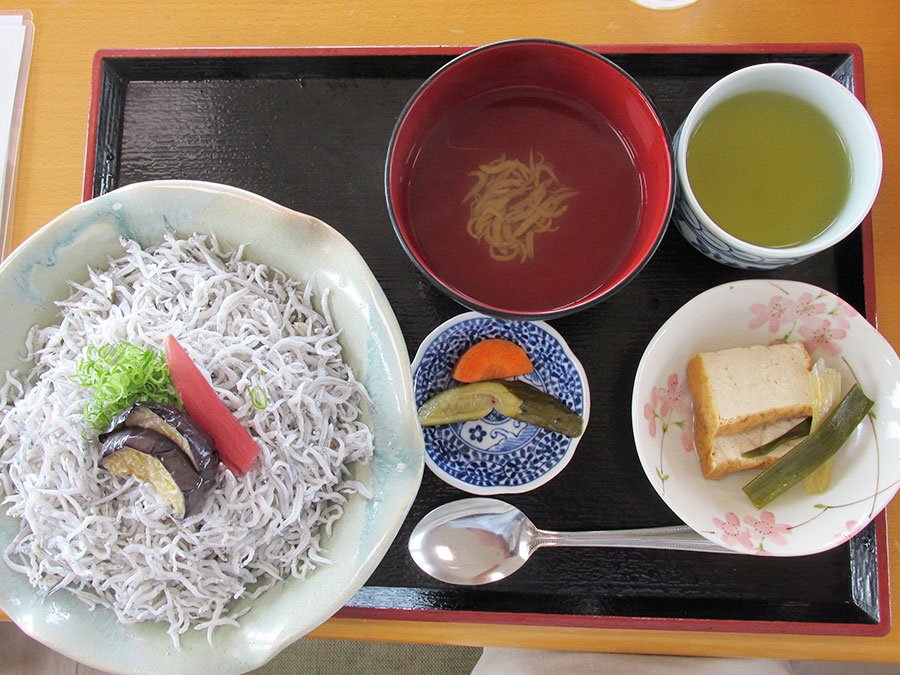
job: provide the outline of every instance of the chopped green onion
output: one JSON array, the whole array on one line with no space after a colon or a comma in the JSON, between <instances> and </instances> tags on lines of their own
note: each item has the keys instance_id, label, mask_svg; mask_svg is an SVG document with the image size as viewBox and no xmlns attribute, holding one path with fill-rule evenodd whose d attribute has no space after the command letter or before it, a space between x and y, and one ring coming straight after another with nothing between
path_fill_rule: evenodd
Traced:
<instances>
[{"instance_id":1,"label":"chopped green onion","mask_svg":"<svg viewBox=\"0 0 900 675\"><path fill-rule=\"evenodd\" d=\"M79 385L93 390L91 399L85 404L85 417L90 427L101 430L106 428L115 415L138 401L150 401L167 405L179 405L179 400L163 356L154 349L143 349L125 341L115 344L106 344L99 347L89 345L76 365L77 374L71 379Z\"/></svg>"},{"instance_id":2,"label":"chopped green onion","mask_svg":"<svg viewBox=\"0 0 900 675\"><path fill-rule=\"evenodd\" d=\"M250 401L253 406L258 409L265 409L268 403L265 391L258 384L249 390Z\"/></svg>"},{"instance_id":3,"label":"chopped green onion","mask_svg":"<svg viewBox=\"0 0 900 675\"><path fill-rule=\"evenodd\" d=\"M867 414L873 405L873 401L864 394L856 383L846 396L810 435L782 457L744 486L743 490L756 508L760 509L805 478L836 453Z\"/></svg>"},{"instance_id":4,"label":"chopped green onion","mask_svg":"<svg viewBox=\"0 0 900 675\"><path fill-rule=\"evenodd\" d=\"M796 438L801 438L809 434L811 427L811 418L806 418L780 436L765 444L749 451L743 453L742 456L748 458L754 458L767 455L785 443Z\"/></svg>"}]
</instances>

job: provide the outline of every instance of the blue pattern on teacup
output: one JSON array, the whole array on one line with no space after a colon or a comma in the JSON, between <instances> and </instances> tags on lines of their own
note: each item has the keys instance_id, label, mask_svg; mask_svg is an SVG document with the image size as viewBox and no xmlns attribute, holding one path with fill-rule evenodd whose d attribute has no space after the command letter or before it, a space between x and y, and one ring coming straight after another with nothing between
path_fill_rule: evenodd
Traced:
<instances>
[{"instance_id":1,"label":"blue pattern on teacup","mask_svg":"<svg viewBox=\"0 0 900 675\"><path fill-rule=\"evenodd\" d=\"M678 230L689 244L708 257L718 262L731 266L744 269L774 269L797 263L810 256L801 256L773 258L738 249L710 230L701 221L685 197L680 183L680 179L676 179L676 193L672 219ZM678 144L683 127L679 127L673 139L673 147L678 153Z\"/></svg>"},{"instance_id":2,"label":"blue pattern on teacup","mask_svg":"<svg viewBox=\"0 0 900 675\"><path fill-rule=\"evenodd\" d=\"M428 463L439 477L452 479L461 489L523 491L544 483L547 475L573 452L577 441L560 434L511 419L494 411L480 420L423 428ZM464 351L477 342L487 338L506 338L524 348L534 366L534 372L518 378L556 397L585 418L588 401L584 371L562 341L540 322L511 321L469 313L447 327L420 348L413 379L417 407L441 391L458 385L450 375L452 368Z\"/></svg>"}]
</instances>

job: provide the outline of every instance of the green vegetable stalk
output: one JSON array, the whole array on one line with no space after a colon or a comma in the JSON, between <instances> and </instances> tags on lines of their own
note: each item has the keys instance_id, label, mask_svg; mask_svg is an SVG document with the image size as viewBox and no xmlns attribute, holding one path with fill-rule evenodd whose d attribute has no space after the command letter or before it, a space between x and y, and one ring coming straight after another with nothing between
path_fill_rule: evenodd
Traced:
<instances>
[{"instance_id":1,"label":"green vegetable stalk","mask_svg":"<svg viewBox=\"0 0 900 675\"><path fill-rule=\"evenodd\" d=\"M743 453L743 457L752 458L768 455L785 443L791 440L804 437L809 435L811 428L811 422L810 418L806 418L795 426L780 436L769 442L752 450Z\"/></svg>"},{"instance_id":2,"label":"green vegetable stalk","mask_svg":"<svg viewBox=\"0 0 900 675\"><path fill-rule=\"evenodd\" d=\"M761 509L767 504L802 480L818 468L838 451L856 427L866 417L874 402L868 398L856 383L845 397L810 435L768 468L744 486L743 490L757 509Z\"/></svg>"}]
</instances>

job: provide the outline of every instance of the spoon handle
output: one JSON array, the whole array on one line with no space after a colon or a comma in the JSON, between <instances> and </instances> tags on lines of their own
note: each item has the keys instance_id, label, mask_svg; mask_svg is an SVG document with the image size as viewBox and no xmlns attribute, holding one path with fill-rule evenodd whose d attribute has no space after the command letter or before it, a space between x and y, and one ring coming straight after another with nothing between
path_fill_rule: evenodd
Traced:
<instances>
[{"instance_id":1,"label":"spoon handle","mask_svg":"<svg viewBox=\"0 0 900 675\"><path fill-rule=\"evenodd\" d=\"M665 527L602 531L569 532L537 531L532 545L535 549L542 546L578 546L662 549L720 553L737 553L705 538L687 526L667 526Z\"/></svg>"}]
</instances>

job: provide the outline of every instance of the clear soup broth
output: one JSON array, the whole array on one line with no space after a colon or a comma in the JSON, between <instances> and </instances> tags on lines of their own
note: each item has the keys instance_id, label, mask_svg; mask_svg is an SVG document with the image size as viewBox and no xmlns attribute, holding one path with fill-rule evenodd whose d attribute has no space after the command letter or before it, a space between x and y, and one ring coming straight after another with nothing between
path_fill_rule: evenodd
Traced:
<instances>
[{"instance_id":1,"label":"clear soup broth","mask_svg":"<svg viewBox=\"0 0 900 675\"><path fill-rule=\"evenodd\" d=\"M848 196L850 185L850 160L842 137L826 115L810 103L780 92L762 91L740 94L717 105L700 121L689 140L686 160L689 183L699 203L709 217L724 230L743 241L764 247L783 248L808 242L829 227L840 212Z\"/></svg>"}]
</instances>

